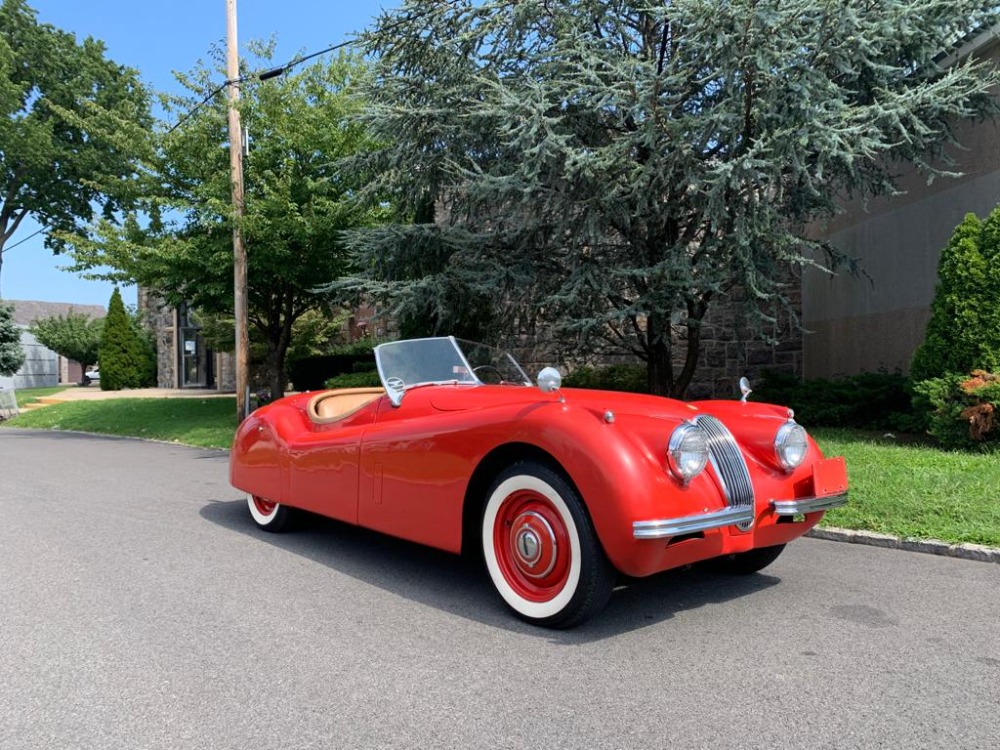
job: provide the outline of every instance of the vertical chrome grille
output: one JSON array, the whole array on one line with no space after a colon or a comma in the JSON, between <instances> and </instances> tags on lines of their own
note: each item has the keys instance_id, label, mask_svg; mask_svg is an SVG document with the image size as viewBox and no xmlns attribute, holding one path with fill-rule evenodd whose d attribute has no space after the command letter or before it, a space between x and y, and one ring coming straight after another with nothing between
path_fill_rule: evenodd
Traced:
<instances>
[{"instance_id":1,"label":"vertical chrome grille","mask_svg":"<svg viewBox=\"0 0 1000 750\"><path fill-rule=\"evenodd\" d=\"M744 458L733 436L721 421L709 415L700 415L693 420L706 434L708 438L710 461L721 483L729 506L754 507L754 490ZM749 529L753 524L753 520L736 525L742 530Z\"/></svg>"}]
</instances>

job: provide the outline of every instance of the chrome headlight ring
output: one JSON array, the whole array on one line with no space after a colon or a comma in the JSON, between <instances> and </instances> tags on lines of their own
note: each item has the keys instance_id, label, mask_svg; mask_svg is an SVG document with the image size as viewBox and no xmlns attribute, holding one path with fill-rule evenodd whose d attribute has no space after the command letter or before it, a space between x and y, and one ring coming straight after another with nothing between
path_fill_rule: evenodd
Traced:
<instances>
[{"instance_id":1,"label":"chrome headlight ring","mask_svg":"<svg viewBox=\"0 0 1000 750\"><path fill-rule=\"evenodd\" d=\"M786 472L790 472L802 464L808 451L808 440L806 430L790 418L778 430L775 437L774 446L775 456L778 463Z\"/></svg>"},{"instance_id":2,"label":"chrome headlight ring","mask_svg":"<svg viewBox=\"0 0 1000 750\"><path fill-rule=\"evenodd\" d=\"M667 457L670 471L685 485L703 471L708 461L709 456L707 436L701 428L690 422L685 422L677 427L672 433L668 444Z\"/></svg>"}]
</instances>

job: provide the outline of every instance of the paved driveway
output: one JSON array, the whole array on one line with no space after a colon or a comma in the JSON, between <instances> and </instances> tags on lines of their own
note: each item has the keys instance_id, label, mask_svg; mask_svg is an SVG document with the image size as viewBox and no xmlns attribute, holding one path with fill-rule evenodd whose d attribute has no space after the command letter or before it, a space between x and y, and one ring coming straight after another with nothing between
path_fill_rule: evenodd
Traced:
<instances>
[{"instance_id":1,"label":"paved driveway","mask_svg":"<svg viewBox=\"0 0 1000 750\"><path fill-rule=\"evenodd\" d=\"M1000 735L1000 566L809 539L798 541L764 574L736 580L696 571L670 573L622 587L598 620L566 634L535 629L508 617L477 568L452 556L319 519L311 529L279 537L256 531L227 479L226 454L138 441L1 429L0 445L0 748L165 748L710 748L994 748Z\"/></svg>"}]
</instances>

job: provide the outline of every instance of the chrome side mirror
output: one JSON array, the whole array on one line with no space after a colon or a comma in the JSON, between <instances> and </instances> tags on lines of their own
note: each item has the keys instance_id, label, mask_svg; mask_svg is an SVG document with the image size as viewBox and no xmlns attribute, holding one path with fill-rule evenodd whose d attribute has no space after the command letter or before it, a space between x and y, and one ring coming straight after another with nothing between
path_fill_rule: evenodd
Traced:
<instances>
[{"instance_id":1,"label":"chrome side mirror","mask_svg":"<svg viewBox=\"0 0 1000 750\"><path fill-rule=\"evenodd\" d=\"M561 386L561 375L558 369L550 366L542 369L537 376L537 384L540 390L544 393L552 393L558 391Z\"/></svg>"},{"instance_id":2,"label":"chrome side mirror","mask_svg":"<svg viewBox=\"0 0 1000 750\"><path fill-rule=\"evenodd\" d=\"M746 403L748 397L752 392L749 381L746 377L741 377L739 381L739 388L742 395L741 399L741 403Z\"/></svg>"}]
</instances>

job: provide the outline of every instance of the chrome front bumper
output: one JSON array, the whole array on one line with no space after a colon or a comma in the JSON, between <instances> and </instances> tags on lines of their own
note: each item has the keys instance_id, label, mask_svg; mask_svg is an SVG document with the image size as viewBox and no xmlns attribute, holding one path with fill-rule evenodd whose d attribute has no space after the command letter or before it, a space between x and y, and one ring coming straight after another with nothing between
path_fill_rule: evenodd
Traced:
<instances>
[{"instance_id":1,"label":"chrome front bumper","mask_svg":"<svg viewBox=\"0 0 1000 750\"><path fill-rule=\"evenodd\" d=\"M752 522L754 518L754 508L747 506L736 506L713 512L671 519L661 519L633 522L633 536L637 539L659 539L700 532L726 526ZM777 516L793 516L831 509L846 504L848 499L847 492L841 494L819 497L802 498L793 500L772 500L769 504Z\"/></svg>"},{"instance_id":2,"label":"chrome front bumper","mask_svg":"<svg viewBox=\"0 0 1000 750\"><path fill-rule=\"evenodd\" d=\"M637 521L633 523L633 534L635 539L653 539L678 536L741 523L751 522L754 518L754 508L749 506L736 506L713 512L672 519L661 519L645 521Z\"/></svg>"},{"instance_id":3,"label":"chrome front bumper","mask_svg":"<svg viewBox=\"0 0 1000 750\"><path fill-rule=\"evenodd\" d=\"M827 510L845 505L848 501L848 493L844 492L840 494L818 497L803 498L792 500L772 500L770 504L776 515L783 516L791 516Z\"/></svg>"}]
</instances>

